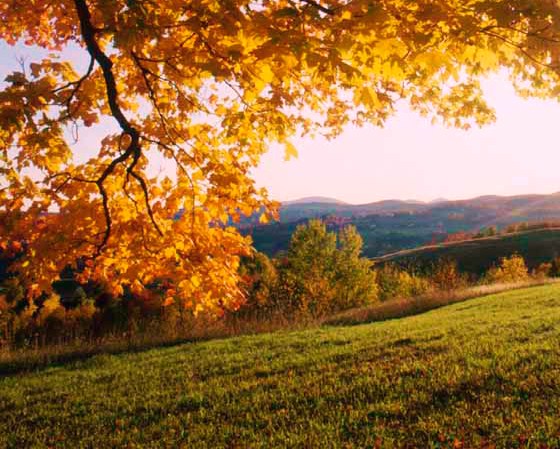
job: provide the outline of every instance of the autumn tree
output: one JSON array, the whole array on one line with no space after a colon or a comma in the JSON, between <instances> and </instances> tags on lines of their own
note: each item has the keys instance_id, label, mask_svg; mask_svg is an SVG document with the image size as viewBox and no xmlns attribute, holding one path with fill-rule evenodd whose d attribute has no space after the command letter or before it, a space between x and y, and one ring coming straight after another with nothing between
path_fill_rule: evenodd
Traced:
<instances>
[{"instance_id":1,"label":"autumn tree","mask_svg":"<svg viewBox=\"0 0 560 449\"><path fill-rule=\"evenodd\" d=\"M273 297L277 289L278 277L277 270L272 260L264 254L256 251L249 257L242 258L240 269L241 280L240 284L244 291L246 300L242 311L249 315L256 316L265 315L269 312L273 305Z\"/></svg>"},{"instance_id":2,"label":"autumn tree","mask_svg":"<svg viewBox=\"0 0 560 449\"><path fill-rule=\"evenodd\" d=\"M371 304L378 299L378 288L376 280L376 272L372 270L372 262L368 259L362 256L363 239L357 230L355 226L349 225L341 229L338 234L338 250L336 254L336 270L337 292L336 294L334 308L340 310Z\"/></svg>"},{"instance_id":3,"label":"autumn tree","mask_svg":"<svg viewBox=\"0 0 560 449\"><path fill-rule=\"evenodd\" d=\"M467 285L467 279L466 275L460 272L457 261L451 258L445 257L437 260L430 268L429 278L434 287L441 290L454 290Z\"/></svg>"},{"instance_id":4,"label":"autumn tree","mask_svg":"<svg viewBox=\"0 0 560 449\"><path fill-rule=\"evenodd\" d=\"M96 0L8 0L0 2L0 39L10 45L21 42L47 51L45 59L25 62L7 77L0 93L0 218L2 249L19 253L10 267L18 273L31 296L50 289L61 270L69 265L79 269L80 280L96 280L118 295L125 286L137 293L158 278L171 284L168 295L199 308L235 307L243 297L237 285L239 256L247 253L251 243L228 224L232 218L274 208L264 191L255 187L249 172L272 143L285 146L287 158L296 154L292 138L320 133L333 138L349 123L382 125L402 99L419 112L460 128L492 121L494 111L483 101L479 77L505 67L519 93L552 98L559 92L560 6L556 1L528 0L273 0L114 1ZM93 127L103 138L84 140L83 127ZM82 68L68 53L82 52L86 64ZM162 160L166 168L162 174L157 169Z\"/></svg>"},{"instance_id":5,"label":"autumn tree","mask_svg":"<svg viewBox=\"0 0 560 449\"><path fill-rule=\"evenodd\" d=\"M491 267L483 277L483 282L488 283L510 283L526 281L529 276L527 267L524 258L516 253L510 256L501 258L498 266Z\"/></svg>"},{"instance_id":6,"label":"autumn tree","mask_svg":"<svg viewBox=\"0 0 560 449\"><path fill-rule=\"evenodd\" d=\"M377 287L375 273L370 269L372 264L368 259L361 257L362 239L354 226L348 226L337 232L327 230L326 224L320 220L314 219L303 225L298 226L292 236L287 255L287 265L281 268L279 283L291 286L291 291L278 296L277 300L280 304L287 303L301 312L314 316L319 316L338 311L369 304L377 300Z\"/></svg>"}]
</instances>

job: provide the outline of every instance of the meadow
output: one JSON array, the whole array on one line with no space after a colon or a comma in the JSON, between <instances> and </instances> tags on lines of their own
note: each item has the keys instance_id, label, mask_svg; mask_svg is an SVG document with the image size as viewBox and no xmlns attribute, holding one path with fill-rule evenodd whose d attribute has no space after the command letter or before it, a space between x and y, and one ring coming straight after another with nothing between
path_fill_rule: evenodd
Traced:
<instances>
[{"instance_id":1,"label":"meadow","mask_svg":"<svg viewBox=\"0 0 560 449\"><path fill-rule=\"evenodd\" d=\"M106 447L263 448L270 447L479 448L560 447L560 285L554 284L480 297L415 316L363 325L326 327L294 332L280 332L187 344L120 355L101 355L24 374L6 376L0 380L0 447L14 448L37 447Z\"/></svg>"}]
</instances>

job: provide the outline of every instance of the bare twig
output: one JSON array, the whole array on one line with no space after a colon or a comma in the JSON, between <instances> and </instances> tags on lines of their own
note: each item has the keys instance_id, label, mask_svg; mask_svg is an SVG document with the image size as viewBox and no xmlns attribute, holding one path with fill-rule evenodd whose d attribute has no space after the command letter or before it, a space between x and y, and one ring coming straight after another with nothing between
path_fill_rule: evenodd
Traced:
<instances>
[{"instance_id":1,"label":"bare twig","mask_svg":"<svg viewBox=\"0 0 560 449\"><path fill-rule=\"evenodd\" d=\"M314 0L299 0L302 2L315 8L324 13L329 15L333 15L335 14L335 10L322 5L316 1Z\"/></svg>"}]
</instances>

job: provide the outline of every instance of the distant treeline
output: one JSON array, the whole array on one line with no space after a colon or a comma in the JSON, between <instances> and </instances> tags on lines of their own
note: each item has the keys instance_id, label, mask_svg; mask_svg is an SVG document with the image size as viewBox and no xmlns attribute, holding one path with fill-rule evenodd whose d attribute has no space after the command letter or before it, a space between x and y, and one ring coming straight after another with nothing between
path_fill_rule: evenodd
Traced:
<instances>
[{"instance_id":1,"label":"distant treeline","mask_svg":"<svg viewBox=\"0 0 560 449\"><path fill-rule=\"evenodd\" d=\"M510 234L520 232L532 231L546 229L560 229L560 220L556 221L524 222L511 224L501 228L497 226L490 226L482 228L476 232L466 232L462 231L446 235L443 241L445 243L484 238Z\"/></svg>"},{"instance_id":2,"label":"distant treeline","mask_svg":"<svg viewBox=\"0 0 560 449\"><path fill-rule=\"evenodd\" d=\"M493 231L486 232L477 238L470 238L464 235L456 237L456 241L451 241L444 244L436 244L396 253L376 259L377 264L392 263L404 268L412 266L421 271L429 270L433 264L442 259L452 259L457 263L460 271L478 277L482 275L502 258L510 256L517 253L523 257L529 270L533 270L543 263L551 261L560 255L560 228L551 223L547 224L523 225L506 228L494 234Z\"/></svg>"}]
</instances>

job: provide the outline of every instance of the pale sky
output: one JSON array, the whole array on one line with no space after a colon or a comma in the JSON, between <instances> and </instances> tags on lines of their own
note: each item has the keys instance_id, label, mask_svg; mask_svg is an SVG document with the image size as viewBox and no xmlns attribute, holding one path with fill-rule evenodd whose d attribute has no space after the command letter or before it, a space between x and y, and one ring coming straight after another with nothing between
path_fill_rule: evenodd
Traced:
<instances>
[{"instance_id":1,"label":"pale sky","mask_svg":"<svg viewBox=\"0 0 560 449\"><path fill-rule=\"evenodd\" d=\"M497 122L482 129L474 128L468 131L449 129L440 125L431 125L429 120L409 111L403 104L396 116L390 119L384 128L377 128L372 125L360 129L349 128L335 140L309 139L296 141L300 156L287 162L281 149L273 147L253 173L258 184L268 189L272 198L279 200L288 200L308 196L328 196L352 203L363 203L387 199L405 199L430 200L440 197L459 199L491 194L506 195L533 193L552 193L560 190L560 104L552 101L526 100L516 97L505 76L496 75L484 83L489 103L497 109ZM15 65L16 56L26 56L29 63L37 57L37 52L26 47L10 48L0 42L0 82ZM77 61L80 53L72 51L72 60Z\"/></svg>"},{"instance_id":2,"label":"pale sky","mask_svg":"<svg viewBox=\"0 0 560 449\"><path fill-rule=\"evenodd\" d=\"M390 119L384 129L369 126L359 129L351 128L334 141L317 140L301 140L298 145L299 155L297 160L284 161L282 152L279 148L266 155L255 174L258 184L268 188L272 197L279 200L288 200L306 196L328 196L352 203L363 203L386 199L414 199L427 201L440 197L451 199L464 199L487 194L506 195L533 193L552 193L560 190L560 104L552 101L524 100L516 96L506 77L496 75L484 83L489 102L497 110L497 122L491 125L464 131L431 124L429 119L420 117L403 106L397 115Z\"/></svg>"}]
</instances>

